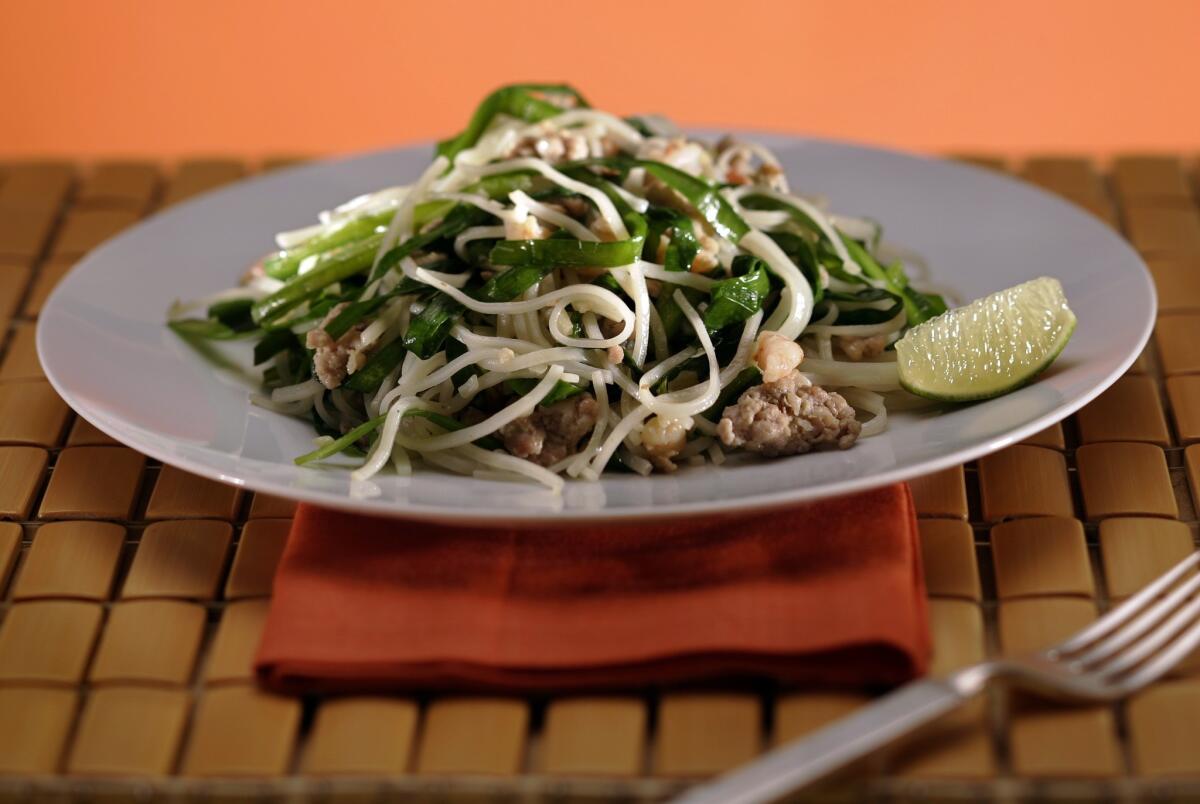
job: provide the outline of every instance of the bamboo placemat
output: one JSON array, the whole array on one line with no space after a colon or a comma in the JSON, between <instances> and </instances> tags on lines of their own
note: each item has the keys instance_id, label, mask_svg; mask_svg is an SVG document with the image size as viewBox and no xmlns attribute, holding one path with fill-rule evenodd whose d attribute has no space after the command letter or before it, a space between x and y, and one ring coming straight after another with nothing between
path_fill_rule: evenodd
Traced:
<instances>
[{"instance_id":1,"label":"bamboo placemat","mask_svg":"<svg viewBox=\"0 0 1200 804\"><path fill-rule=\"evenodd\" d=\"M0 476L0 648L0 795L8 799L166 793L174 797L369 798L386 793L412 801L492 799L509 801L652 800L746 761L776 742L800 735L868 701L870 692L741 688L655 689L621 697L519 698L466 697L291 699L257 692L250 666L292 506L165 468L110 440L70 413L45 381L34 352L34 321L51 288L83 253L147 213L247 174L241 160L207 159L166 167L150 162L34 162L0 165ZM938 673L994 655L1031 649L1073 631L1195 547L1200 480L1200 227L1195 166L1187 159L1165 156L1119 158L1105 174L1087 159L1068 157L1031 158L1018 165L995 159L963 157L994 170L1008 170L1065 196L1123 230L1150 263L1161 297L1155 340L1129 374L1080 414L1005 452L913 483L920 512ZM1010 699L997 690L902 751L875 760L829 794L858 798L989 798L1025 795L1200 795L1200 659L1120 706L1073 707Z\"/></svg>"}]
</instances>

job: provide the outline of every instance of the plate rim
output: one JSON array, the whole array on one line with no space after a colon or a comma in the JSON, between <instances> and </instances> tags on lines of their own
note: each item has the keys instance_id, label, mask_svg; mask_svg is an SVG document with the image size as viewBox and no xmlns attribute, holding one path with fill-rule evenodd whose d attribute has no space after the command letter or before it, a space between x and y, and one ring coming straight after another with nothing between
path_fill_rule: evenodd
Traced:
<instances>
[{"instance_id":1,"label":"plate rim","mask_svg":"<svg viewBox=\"0 0 1200 804\"><path fill-rule=\"evenodd\" d=\"M283 483L255 478L252 471L232 477L202 462L161 449L152 439L129 438L130 433L79 403L79 398L46 360L46 311L52 311L78 269L162 214L178 214L192 205L226 192L235 192L253 182L303 169L430 147L431 143L424 141L319 158L266 173L260 173L202 193L167 208L157 210L98 246L73 265L48 296L36 323L36 352L47 380L72 411L111 438L162 463L245 489L354 514L495 529L517 527L547 528L569 524L623 524L686 519L692 517L758 514L850 495L932 474L1004 449L1072 415L1109 388L1125 374L1143 352L1156 324L1158 305L1157 289L1144 259L1127 241L1125 245L1141 267L1140 277L1151 306L1136 341L1136 346L1093 388L1004 434L976 445L905 466L837 482L837 492L811 493L820 486L805 486L739 498L735 507L727 499L684 503L669 503L634 509L565 509L553 510L503 509L503 521L496 521L501 509L450 511L443 506L348 497L311 489L301 492ZM720 131L753 137L846 147L929 162L950 163L959 168L1012 183L1044 196L1103 227L1106 223L1089 212L1038 186L1008 174L949 158L842 139L729 127ZM687 133L712 137L715 127L687 127Z\"/></svg>"}]
</instances>

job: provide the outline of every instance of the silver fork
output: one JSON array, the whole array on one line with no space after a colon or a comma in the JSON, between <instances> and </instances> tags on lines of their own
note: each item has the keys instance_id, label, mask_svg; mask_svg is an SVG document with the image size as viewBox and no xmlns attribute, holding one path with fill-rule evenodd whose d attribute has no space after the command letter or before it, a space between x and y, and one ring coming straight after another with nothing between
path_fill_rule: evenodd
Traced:
<instances>
[{"instance_id":1,"label":"silver fork","mask_svg":"<svg viewBox=\"0 0 1200 804\"><path fill-rule=\"evenodd\" d=\"M1165 674L1200 643L1200 574L1185 578L1200 562L1200 552L1195 552L1132 597L1077 634L1044 651L1019 658L993 660L959 670L944 678L920 680L906 685L861 710L804 738L770 751L760 759L707 784L695 787L673 801L677 804L749 804L772 801L817 780L953 710L982 691L992 680L1002 680L1049 696L1084 701L1112 701L1139 690Z\"/></svg>"}]
</instances>

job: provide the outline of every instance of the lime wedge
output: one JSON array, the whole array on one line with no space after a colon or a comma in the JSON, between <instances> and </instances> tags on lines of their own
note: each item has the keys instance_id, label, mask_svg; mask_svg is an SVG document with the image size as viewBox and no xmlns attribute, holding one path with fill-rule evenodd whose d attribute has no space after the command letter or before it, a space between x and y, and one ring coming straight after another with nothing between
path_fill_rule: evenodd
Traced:
<instances>
[{"instance_id":1,"label":"lime wedge","mask_svg":"<svg viewBox=\"0 0 1200 804\"><path fill-rule=\"evenodd\" d=\"M1055 360L1075 330L1076 318L1068 306L1059 280L1043 277L1009 288L947 312L911 329L895 346L901 386L916 395L944 401L967 401L987 399L1004 394L1027 384Z\"/></svg>"}]
</instances>

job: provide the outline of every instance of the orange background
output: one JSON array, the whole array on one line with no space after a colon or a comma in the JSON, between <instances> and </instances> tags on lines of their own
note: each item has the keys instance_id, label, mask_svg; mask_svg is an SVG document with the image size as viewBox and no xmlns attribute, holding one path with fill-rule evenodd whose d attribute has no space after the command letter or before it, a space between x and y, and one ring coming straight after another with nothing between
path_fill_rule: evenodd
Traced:
<instances>
[{"instance_id":1,"label":"orange background","mask_svg":"<svg viewBox=\"0 0 1200 804\"><path fill-rule=\"evenodd\" d=\"M258 0L0 0L0 156L343 152L442 136L461 127L479 97L497 84L519 79L570 80L598 105L625 113L655 109L686 123L730 124L842 137L915 149L1076 150L1105 154L1117 150L1191 150L1200 148L1200 3L1195 0L1053 0L869 2L654 2L544 2Z\"/></svg>"}]
</instances>

